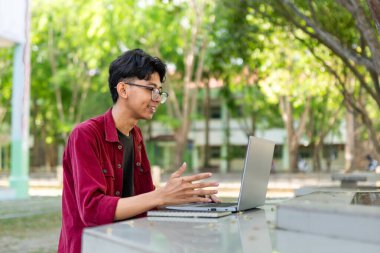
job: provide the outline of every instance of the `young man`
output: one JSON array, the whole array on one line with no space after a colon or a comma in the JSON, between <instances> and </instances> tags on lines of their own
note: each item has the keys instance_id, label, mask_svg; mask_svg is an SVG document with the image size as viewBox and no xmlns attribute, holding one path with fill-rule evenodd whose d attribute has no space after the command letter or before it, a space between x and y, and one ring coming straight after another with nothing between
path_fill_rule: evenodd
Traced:
<instances>
[{"instance_id":1,"label":"young man","mask_svg":"<svg viewBox=\"0 0 380 253\"><path fill-rule=\"evenodd\" d=\"M219 201L214 195L218 190L203 188L219 186L217 182L193 182L211 177L211 173L203 173L190 176L181 176L187 167L185 163L172 175L164 187L155 189L152 181L150 167L140 129L136 126L140 119L151 119L159 106L166 101L168 95L161 91L166 72L166 65L159 59L151 56L139 49L134 49L126 52L111 63L109 70L109 87L114 105L104 114L79 124L72 132L68 140L63 159L63 167L62 226L58 252L81 252L81 233L85 227L95 226L144 215L146 211L163 205L202 202Z\"/></svg>"}]
</instances>

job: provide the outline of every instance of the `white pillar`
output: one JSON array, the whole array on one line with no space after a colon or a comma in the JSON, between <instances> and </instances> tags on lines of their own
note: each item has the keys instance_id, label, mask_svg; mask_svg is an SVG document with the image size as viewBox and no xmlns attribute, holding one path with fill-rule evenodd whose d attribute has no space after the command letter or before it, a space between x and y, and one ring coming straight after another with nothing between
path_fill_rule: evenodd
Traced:
<instances>
[{"instance_id":1,"label":"white pillar","mask_svg":"<svg viewBox=\"0 0 380 253\"><path fill-rule=\"evenodd\" d=\"M10 186L16 191L16 198L24 198L28 197L29 183L29 127L30 93L30 54L29 25L30 19L29 4L28 0L26 0L25 11L25 42L16 44L15 49L13 71L12 102L11 153L11 167Z\"/></svg>"}]
</instances>

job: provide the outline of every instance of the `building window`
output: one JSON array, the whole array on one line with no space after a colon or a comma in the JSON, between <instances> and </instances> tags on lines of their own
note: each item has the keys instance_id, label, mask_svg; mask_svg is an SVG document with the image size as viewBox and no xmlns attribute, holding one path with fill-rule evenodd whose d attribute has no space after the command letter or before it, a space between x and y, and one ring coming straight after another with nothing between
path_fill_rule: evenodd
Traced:
<instances>
[{"instance_id":1,"label":"building window","mask_svg":"<svg viewBox=\"0 0 380 253\"><path fill-rule=\"evenodd\" d=\"M230 146L229 148L230 158L233 159L237 159L242 158L244 159L246 155L246 151L247 147L245 146Z\"/></svg>"},{"instance_id":2,"label":"building window","mask_svg":"<svg viewBox=\"0 0 380 253\"><path fill-rule=\"evenodd\" d=\"M276 145L274 151L274 158L277 159L281 159L283 154L283 145Z\"/></svg>"},{"instance_id":3,"label":"building window","mask_svg":"<svg viewBox=\"0 0 380 253\"><path fill-rule=\"evenodd\" d=\"M221 106L218 104L212 104L210 107L210 118L213 119L221 119Z\"/></svg>"},{"instance_id":4,"label":"building window","mask_svg":"<svg viewBox=\"0 0 380 253\"><path fill-rule=\"evenodd\" d=\"M221 153L221 147L219 146L211 146L209 152L210 150L210 158L215 159L220 159Z\"/></svg>"}]
</instances>

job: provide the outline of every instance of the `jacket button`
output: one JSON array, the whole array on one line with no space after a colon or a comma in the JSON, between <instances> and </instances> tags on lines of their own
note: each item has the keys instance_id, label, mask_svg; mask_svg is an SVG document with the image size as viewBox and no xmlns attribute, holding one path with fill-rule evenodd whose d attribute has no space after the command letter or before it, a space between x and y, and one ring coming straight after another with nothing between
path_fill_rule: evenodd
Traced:
<instances>
[{"instance_id":1,"label":"jacket button","mask_svg":"<svg viewBox=\"0 0 380 253\"><path fill-rule=\"evenodd\" d=\"M122 167L120 163L118 165L117 163L117 168L121 168Z\"/></svg>"},{"instance_id":2,"label":"jacket button","mask_svg":"<svg viewBox=\"0 0 380 253\"><path fill-rule=\"evenodd\" d=\"M142 167L141 166L140 171L142 173L144 171Z\"/></svg>"},{"instance_id":3,"label":"jacket button","mask_svg":"<svg viewBox=\"0 0 380 253\"><path fill-rule=\"evenodd\" d=\"M104 169L102 170L105 175L107 173L107 169Z\"/></svg>"},{"instance_id":4,"label":"jacket button","mask_svg":"<svg viewBox=\"0 0 380 253\"><path fill-rule=\"evenodd\" d=\"M121 195L120 194L120 191L116 191L115 194L117 196Z\"/></svg>"},{"instance_id":5,"label":"jacket button","mask_svg":"<svg viewBox=\"0 0 380 253\"><path fill-rule=\"evenodd\" d=\"M141 144L140 145L139 143L138 148L140 151L142 147L141 148Z\"/></svg>"},{"instance_id":6,"label":"jacket button","mask_svg":"<svg viewBox=\"0 0 380 253\"><path fill-rule=\"evenodd\" d=\"M118 149L121 150L122 149L122 145L118 145Z\"/></svg>"},{"instance_id":7,"label":"jacket button","mask_svg":"<svg viewBox=\"0 0 380 253\"><path fill-rule=\"evenodd\" d=\"M137 161L136 166L141 166L141 164L142 163L138 162Z\"/></svg>"}]
</instances>

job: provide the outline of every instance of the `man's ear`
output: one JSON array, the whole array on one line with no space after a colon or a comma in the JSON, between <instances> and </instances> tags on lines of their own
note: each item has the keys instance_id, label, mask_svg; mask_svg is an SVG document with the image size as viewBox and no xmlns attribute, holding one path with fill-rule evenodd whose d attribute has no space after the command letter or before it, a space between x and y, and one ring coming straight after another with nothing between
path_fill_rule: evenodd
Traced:
<instances>
[{"instance_id":1,"label":"man's ear","mask_svg":"<svg viewBox=\"0 0 380 253\"><path fill-rule=\"evenodd\" d=\"M119 96L125 98L127 98L128 94L127 93L127 87L123 82L119 82L117 85L117 91Z\"/></svg>"}]
</instances>

